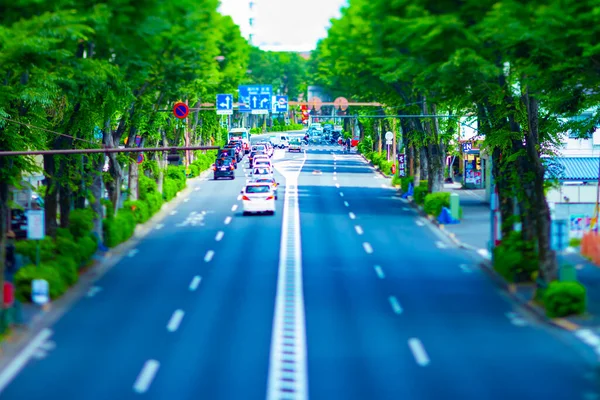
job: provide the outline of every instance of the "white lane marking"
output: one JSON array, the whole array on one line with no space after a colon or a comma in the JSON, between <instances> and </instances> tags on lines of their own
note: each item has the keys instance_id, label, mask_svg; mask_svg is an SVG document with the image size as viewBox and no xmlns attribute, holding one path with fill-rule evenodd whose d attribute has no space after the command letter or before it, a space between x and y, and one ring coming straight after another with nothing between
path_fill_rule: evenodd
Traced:
<instances>
[{"instance_id":1,"label":"white lane marking","mask_svg":"<svg viewBox=\"0 0 600 400\"><path fill-rule=\"evenodd\" d=\"M374 268L377 275L380 279L384 279L385 277L385 275L382 269L379 265L375 265Z\"/></svg>"},{"instance_id":2,"label":"white lane marking","mask_svg":"<svg viewBox=\"0 0 600 400\"><path fill-rule=\"evenodd\" d=\"M335 176L333 176L333 180L337 180L337 177Z\"/></svg>"},{"instance_id":3,"label":"white lane marking","mask_svg":"<svg viewBox=\"0 0 600 400\"><path fill-rule=\"evenodd\" d=\"M356 217L356 216L353 212L349 212L349 215L350 219L354 220Z\"/></svg>"},{"instance_id":4,"label":"white lane marking","mask_svg":"<svg viewBox=\"0 0 600 400\"><path fill-rule=\"evenodd\" d=\"M423 221L419 220L417 220L415 221L418 226L423 226L425 225Z\"/></svg>"},{"instance_id":5,"label":"white lane marking","mask_svg":"<svg viewBox=\"0 0 600 400\"><path fill-rule=\"evenodd\" d=\"M402 207L402 210L405 211L410 211L411 209L407 207Z\"/></svg>"},{"instance_id":6,"label":"white lane marking","mask_svg":"<svg viewBox=\"0 0 600 400\"><path fill-rule=\"evenodd\" d=\"M199 276L194 276L189 286L189 290L191 291L195 291L197 289L201 282L202 278Z\"/></svg>"},{"instance_id":7,"label":"white lane marking","mask_svg":"<svg viewBox=\"0 0 600 400\"><path fill-rule=\"evenodd\" d=\"M362 235L364 232L361 226L357 225L356 224L355 229L358 235Z\"/></svg>"},{"instance_id":8,"label":"white lane marking","mask_svg":"<svg viewBox=\"0 0 600 400\"><path fill-rule=\"evenodd\" d=\"M336 188L340 188L340 184L338 183L335 184Z\"/></svg>"},{"instance_id":9,"label":"white lane marking","mask_svg":"<svg viewBox=\"0 0 600 400\"><path fill-rule=\"evenodd\" d=\"M373 253L373 249L369 242L364 242L363 245L363 247L366 253L370 254Z\"/></svg>"},{"instance_id":10,"label":"white lane marking","mask_svg":"<svg viewBox=\"0 0 600 400\"><path fill-rule=\"evenodd\" d=\"M0 374L0 394L20 372L39 349L42 344L51 337L53 333L50 329L46 328L39 332L29 344L4 368Z\"/></svg>"},{"instance_id":11,"label":"white lane marking","mask_svg":"<svg viewBox=\"0 0 600 400\"><path fill-rule=\"evenodd\" d=\"M159 362L155 360L148 360L144 365L133 386L134 391L141 394L146 392L150 386L160 366Z\"/></svg>"},{"instance_id":12,"label":"white lane marking","mask_svg":"<svg viewBox=\"0 0 600 400\"><path fill-rule=\"evenodd\" d=\"M334 165L333 169L336 170L336 166ZM334 173L335 173L335 172L334 171Z\"/></svg>"},{"instance_id":13,"label":"white lane marking","mask_svg":"<svg viewBox=\"0 0 600 400\"><path fill-rule=\"evenodd\" d=\"M138 249L133 249L128 252L128 257L130 257L130 258L135 256L139 251Z\"/></svg>"},{"instance_id":14,"label":"white lane marking","mask_svg":"<svg viewBox=\"0 0 600 400\"><path fill-rule=\"evenodd\" d=\"M214 255L214 251L212 250L208 250L204 258L205 263L206 262L210 262L212 259Z\"/></svg>"},{"instance_id":15,"label":"white lane marking","mask_svg":"<svg viewBox=\"0 0 600 400\"><path fill-rule=\"evenodd\" d=\"M306 160L306 155L298 170L285 172L286 186L284 201L277 286L272 333L267 392L267 400L278 400L284 398L292 398L296 400L304 400L308 399L305 311L303 292L300 217L297 188L299 175Z\"/></svg>"},{"instance_id":16,"label":"white lane marking","mask_svg":"<svg viewBox=\"0 0 600 400\"><path fill-rule=\"evenodd\" d=\"M222 231L220 231L216 234L215 239L217 241L221 241L224 236L224 232Z\"/></svg>"},{"instance_id":17,"label":"white lane marking","mask_svg":"<svg viewBox=\"0 0 600 400\"><path fill-rule=\"evenodd\" d=\"M401 314L403 310L395 296L390 296L389 299L389 301L394 312L394 313L399 314Z\"/></svg>"},{"instance_id":18,"label":"white lane marking","mask_svg":"<svg viewBox=\"0 0 600 400\"><path fill-rule=\"evenodd\" d=\"M491 255L489 251L486 249L481 249L477 250L478 254L482 256L484 258L489 260L491 259Z\"/></svg>"},{"instance_id":19,"label":"white lane marking","mask_svg":"<svg viewBox=\"0 0 600 400\"><path fill-rule=\"evenodd\" d=\"M154 228L157 230L159 230L163 228L164 226L164 224L159 224Z\"/></svg>"},{"instance_id":20,"label":"white lane marking","mask_svg":"<svg viewBox=\"0 0 600 400\"><path fill-rule=\"evenodd\" d=\"M340 197L344 197L344 193L342 192L339 193Z\"/></svg>"},{"instance_id":21,"label":"white lane marking","mask_svg":"<svg viewBox=\"0 0 600 400\"><path fill-rule=\"evenodd\" d=\"M98 286L92 286L88 291L86 295L91 298L92 297L93 297L97 294L102 290L102 288Z\"/></svg>"},{"instance_id":22,"label":"white lane marking","mask_svg":"<svg viewBox=\"0 0 600 400\"><path fill-rule=\"evenodd\" d=\"M344 201L344 203L345 207L349 207L349 203L346 201Z\"/></svg>"},{"instance_id":23,"label":"white lane marking","mask_svg":"<svg viewBox=\"0 0 600 400\"><path fill-rule=\"evenodd\" d=\"M240 201L242 199L242 195L241 194L237 196L237 200Z\"/></svg>"},{"instance_id":24,"label":"white lane marking","mask_svg":"<svg viewBox=\"0 0 600 400\"><path fill-rule=\"evenodd\" d=\"M188 203L186 202L189 202L190 199L189 198L185 198L184 201L184 202Z\"/></svg>"},{"instance_id":25,"label":"white lane marking","mask_svg":"<svg viewBox=\"0 0 600 400\"><path fill-rule=\"evenodd\" d=\"M171 217L172 216L177 214L177 210L174 210L170 212Z\"/></svg>"},{"instance_id":26,"label":"white lane marking","mask_svg":"<svg viewBox=\"0 0 600 400\"><path fill-rule=\"evenodd\" d=\"M200 190L200 187L198 187L193 190L198 191Z\"/></svg>"},{"instance_id":27,"label":"white lane marking","mask_svg":"<svg viewBox=\"0 0 600 400\"><path fill-rule=\"evenodd\" d=\"M388 186L384 184L381 184L381 187L384 189L388 188Z\"/></svg>"},{"instance_id":28,"label":"white lane marking","mask_svg":"<svg viewBox=\"0 0 600 400\"><path fill-rule=\"evenodd\" d=\"M436 246L441 249L443 249L447 248L447 245L444 243L440 241L436 241Z\"/></svg>"},{"instance_id":29,"label":"white lane marking","mask_svg":"<svg viewBox=\"0 0 600 400\"><path fill-rule=\"evenodd\" d=\"M517 314L513 312L509 312L505 314L512 324L516 326L525 326L528 324L526 320Z\"/></svg>"},{"instance_id":30,"label":"white lane marking","mask_svg":"<svg viewBox=\"0 0 600 400\"><path fill-rule=\"evenodd\" d=\"M462 271L466 273L471 273L472 271L469 267L469 266L465 264L462 264L459 266Z\"/></svg>"},{"instance_id":31,"label":"white lane marking","mask_svg":"<svg viewBox=\"0 0 600 400\"><path fill-rule=\"evenodd\" d=\"M230 216L229 216L225 218L224 222L227 226L232 220L232 217Z\"/></svg>"},{"instance_id":32,"label":"white lane marking","mask_svg":"<svg viewBox=\"0 0 600 400\"><path fill-rule=\"evenodd\" d=\"M333 175L336 175L338 173L335 171L334 170ZM335 167L334 168L335 170Z\"/></svg>"},{"instance_id":33,"label":"white lane marking","mask_svg":"<svg viewBox=\"0 0 600 400\"><path fill-rule=\"evenodd\" d=\"M178 328L184 316L184 311L180 309L177 309L172 315L167 325L167 330L170 332L175 332Z\"/></svg>"},{"instance_id":34,"label":"white lane marking","mask_svg":"<svg viewBox=\"0 0 600 400\"><path fill-rule=\"evenodd\" d=\"M424 347L420 340L416 338L412 338L408 340L408 344L418 365L423 366L423 367L429 365L430 360Z\"/></svg>"},{"instance_id":35,"label":"white lane marking","mask_svg":"<svg viewBox=\"0 0 600 400\"><path fill-rule=\"evenodd\" d=\"M238 207L238 205L233 205L231 209L232 212L236 211Z\"/></svg>"}]
</instances>

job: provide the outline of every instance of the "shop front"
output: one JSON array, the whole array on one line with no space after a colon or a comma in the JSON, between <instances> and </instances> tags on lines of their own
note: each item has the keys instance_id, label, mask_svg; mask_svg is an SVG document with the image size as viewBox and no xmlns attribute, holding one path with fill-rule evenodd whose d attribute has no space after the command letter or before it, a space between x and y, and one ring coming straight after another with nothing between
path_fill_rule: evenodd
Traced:
<instances>
[{"instance_id":1,"label":"shop front","mask_svg":"<svg viewBox=\"0 0 600 400\"><path fill-rule=\"evenodd\" d=\"M465 188L472 189L481 189L485 188L487 170L486 169L486 159L482 158L479 149L471 149L463 153L463 184Z\"/></svg>"}]
</instances>

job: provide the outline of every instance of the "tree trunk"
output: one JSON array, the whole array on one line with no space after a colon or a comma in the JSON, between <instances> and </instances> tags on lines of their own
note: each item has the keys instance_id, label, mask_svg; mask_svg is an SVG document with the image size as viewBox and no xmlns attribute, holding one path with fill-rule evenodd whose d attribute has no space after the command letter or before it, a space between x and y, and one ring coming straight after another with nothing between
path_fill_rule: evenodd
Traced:
<instances>
[{"instance_id":1,"label":"tree trunk","mask_svg":"<svg viewBox=\"0 0 600 400\"><path fill-rule=\"evenodd\" d=\"M547 284L558 278L558 264L555 251L551 247L551 216L549 207L544 192L544 176L545 170L538 152L539 140L539 104L536 98L527 92L524 99L527 107L528 120L529 128L526 137L526 149L531 162L530 166L535 174L534 183L534 196L532 200L532 204L533 208L532 212L536 220L537 243L540 264L539 277Z\"/></svg>"},{"instance_id":2,"label":"tree trunk","mask_svg":"<svg viewBox=\"0 0 600 400\"><path fill-rule=\"evenodd\" d=\"M106 183L106 188L108 192L110 200L112 204L115 215L118 209L118 204L120 197L120 191L123 174L122 169L117 159L117 153L108 153L109 163L109 170L112 180ZM103 144L108 148L116 148L115 141L115 135L113 135L111 128L111 121L107 120L105 123L105 127L103 131Z\"/></svg>"},{"instance_id":3,"label":"tree trunk","mask_svg":"<svg viewBox=\"0 0 600 400\"><path fill-rule=\"evenodd\" d=\"M7 179L0 181L0 299L4 298L3 292L4 282L6 254L6 235L9 222L8 217L10 209L9 208L9 187ZM0 171L6 168L6 158L0 158Z\"/></svg>"},{"instance_id":4,"label":"tree trunk","mask_svg":"<svg viewBox=\"0 0 600 400\"><path fill-rule=\"evenodd\" d=\"M428 162L428 191L432 193L442 191L444 187L445 150L445 147L439 133L439 125L437 119L431 120L425 125L428 127L427 132L430 139L427 145L429 157ZM432 114L437 114L437 109L434 103L431 108ZM427 104L424 100L423 105L423 111L428 113Z\"/></svg>"},{"instance_id":5,"label":"tree trunk","mask_svg":"<svg viewBox=\"0 0 600 400\"><path fill-rule=\"evenodd\" d=\"M85 208L85 204L88 196L86 192L87 190L85 176L86 178L87 173L94 173L94 171L89 171L89 168L85 167L90 164L90 159L84 155L81 155L81 157L77 157L80 159L80 164L79 168L81 176L79 180L81 181L79 185L80 189L77 193L75 199L74 209L81 209ZM86 174L86 169L88 170Z\"/></svg>"},{"instance_id":6,"label":"tree trunk","mask_svg":"<svg viewBox=\"0 0 600 400\"><path fill-rule=\"evenodd\" d=\"M421 180L427 180L429 179L428 172L429 166L428 168L429 161L425 147L427 146L422 146L419 151L420 165L420 174Z\"/></svg>"},{"instance_id":7,"label":"tree trunk","mask_svg":"<svg viewBox=\"0 0 600 400\"><path fill-rule=\"evenodd\" d=\"M137 201L139 197L138 183L139 173L139 164L135 161L131 160L129 166L129 200Z\"/></svg>"},{"instance_id":8,"label":"tree trunk","mask_svg":"<svg viewBox=\"0 0 600 400\"><path fill-rule=\"evenodd\" d=\"M58 193L59 198L60 220L60 228L67 228L69 223L69 219L71 208L71 204L72 192L70 187L70 183L68 166L70 156L62 156L59 162L59 173L60 181Z\"/></svg>"},{"instance_id":9,"label":"tree trunk","mask_svg":"<svg viewBox=\"0 0 600 400\"><path fill-rule=\"evenodd\" d=\"M164 173L165 168L166 170L167 164L167 154L163 152L159 153L156 153L159 158L158 161L159 170L158 174L157 185L159 193L163 193ZM169 144L168 143L165 130L161 128L160 130L162 143L162 146L165 147Z\"/></svg>"},{"instance_id":10,"label":"tree trunk","mask_svg":"<svg viewBox=\"0 0 600 400\"><path fill-rule=\"evenodd\" d=\"M93 231L102 242L103 238L103 227L102 225L104 216L101 201L103 193L102 192L102 175L105 158L104 153L96 157L93 158L93 164L91 170L93 174L93 180L90 188L93 199L92 203L90 205L94 213L94 226Z\"/></svg>"},{"instance_id":11,"label":"tree trunk","mask_svg":"<svg viewBox=\"0 0 600 400\"><path fill-rule=\"evenodd\" d=\"M45 232L47 236L56 237L57 221L58 199L58 185L56 179L56 164L54 155L43 155L43 160L46 183L46 187L47 187L44 199L45 215Z\"/></svg>"},{"instance_id":12,"label":"tree trunk","mask_svg":"<svg viewBox=\"0 0 600 400\"><path fill-rule=\"evenodd\" d=\"M501 148L495 147L492 153L492 173L496 187L498 191L499 209L501 217L501 234L503 238L509 235L512 230L512 224L506 222L510 220L513 214L513 198L511 189L508 187L507 178L501 173L503 169L502 166Z\"/></svg>"}]
</instances>

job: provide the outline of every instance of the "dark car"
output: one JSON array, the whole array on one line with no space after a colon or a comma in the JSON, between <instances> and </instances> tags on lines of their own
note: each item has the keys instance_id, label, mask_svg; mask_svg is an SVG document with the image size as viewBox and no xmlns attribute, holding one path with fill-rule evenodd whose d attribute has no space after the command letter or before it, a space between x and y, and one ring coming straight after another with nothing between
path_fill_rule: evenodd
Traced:
<instances>
[{"instance_id":1,"label":"dark car","mask_svg":"<svg viewBox=\"0 0 600 400\"><path fill-rule=\"evenodd\" d=\"M243 146L241 141L231 141L223 148L235 148L239 160L243 159L245 152L244 154Z\"/></svg>"},{"instance_id":2,"label":"dark car","mask_svg":"<svg viewBox=\"0 0 600 400\"><path fill-rule=\"evenodd\" d=\"M234 162L234 168L237 168L237 165L238 157L234 148L224 148L220 150L218 155L217 158L231 158Z\"/></svg>"},{"instance_id":3,"label":"dark car","mask_svg":"<svg viewBox=\"0 0 600 400\"><path fill-rule=\"evenodd\" d=\"M239 162L241 161L243 157L243 153L239 147L235 145L228 145L224 146L224 149L233 149L235 152L236 161Z\"/></svg>"},{"instance_id":4,"label":"dark car","mask_svg":"<svg viewBox=\"0 0 600 400\"><path fill-rule=\"evenodd\" d=\"M218 158L215 163L213 167L214 173L214 181L220 178L224 178L235 179L235 170L234 159L229 157L225 158Z\"/></svg>"}]
</instances>

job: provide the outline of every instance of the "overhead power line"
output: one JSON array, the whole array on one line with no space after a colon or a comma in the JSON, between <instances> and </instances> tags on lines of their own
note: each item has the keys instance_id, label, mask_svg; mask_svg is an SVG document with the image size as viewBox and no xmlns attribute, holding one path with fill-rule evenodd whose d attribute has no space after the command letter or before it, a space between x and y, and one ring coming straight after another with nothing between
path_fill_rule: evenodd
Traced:
<instances>
[{"instance_id":1,"label":"overhead power line","mask_svg":"<svg viewBox=\"0 0 600 400\"><path fill-rule=\"evenodd\" d=\"M221 148L218 146L188 146L184 147L161 147L139 148L112 148L90 149L69 149L47 150L14 151L0 151L0 157L7 156L19 156L42 155L76 154L108 153L130 153L153 152L173 152L188 150L217 150Z\"/></svg>"},{"instance_id":2,"label":"overhead power line","mask_svg":"<svg viewBox=\"0 0 600 400\"><path fill-rule=\"evenodd\" d=\"M69 138L75 140L95 145L97 145L97 143L84 139L58 132L54 131L27 123L21 122L5 117L0 116L0 118L12 123L19 125L25 126L33 129L37 129L46 132L60 136Z\"/></svg>"}]
</instances>

